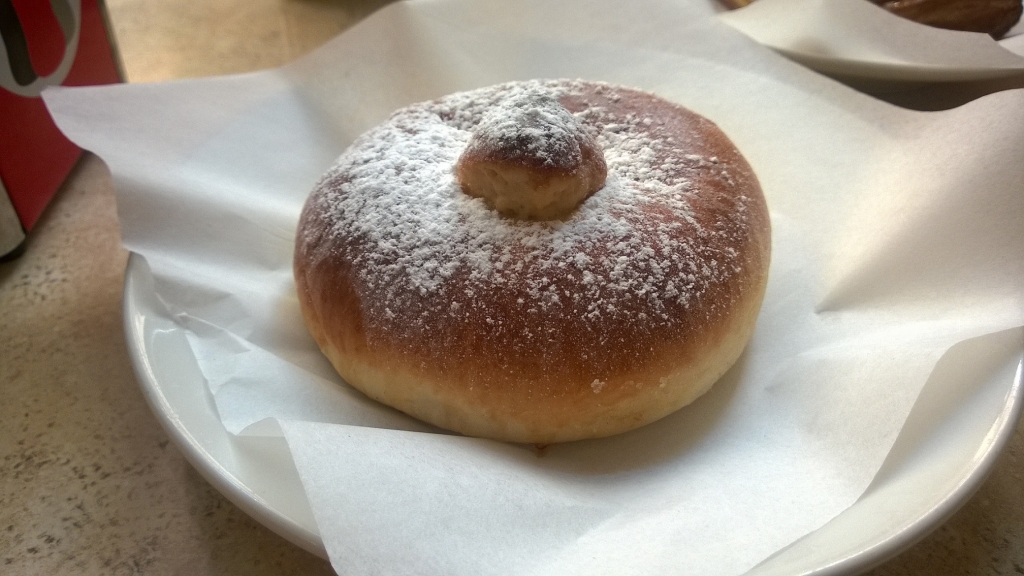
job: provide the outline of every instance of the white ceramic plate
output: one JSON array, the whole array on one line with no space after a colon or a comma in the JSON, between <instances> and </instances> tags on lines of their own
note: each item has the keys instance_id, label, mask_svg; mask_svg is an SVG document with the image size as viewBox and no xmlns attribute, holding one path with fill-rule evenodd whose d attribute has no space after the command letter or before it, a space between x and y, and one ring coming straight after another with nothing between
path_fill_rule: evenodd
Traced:
<instances>
[{"instance_id":1,"label":"white ceramic plate","mask_svg":"<svg viewBox=\"0 0 1024 576\"><path fill-rule=\"evenodd\" d=\"M942 30L904 20L861 0L761 0L735 11L725 10L720 1L712 0L721 20L760 43L818 72L845 79L873 80L894 83L922 83L978 81L1022 76L1024 69L1024 20L1011 29L998 43L984 35Z\"/></svg>"},{"instance_id":2,"label":"white ceramic plate","mask_svg":"<svg viewBox=\"0 0 1024 576\"><path fill-rule=\"evenodd\" d=\"M947 377L930 379L878 476L860 500L830 523L763 562L748 574L760 576L775 574L848 574L862 571L897 554L938 526L976 491L1012 435L1024 405L1023 360L1018 340L1008 349L1003 337L1001 347L969 342L955 348L943 360L955 368L958 355L996 354L1001 368L990 373L976 374L954 369L942 371ZM234 437L223 428L207 387L188 346L183 330L162 313L145 260L134 253L128 263L124 292L124 318L129 351L144 394L165 430L200 473L229 499L255 519L297 545L326 559L326 553L285 442L280 438ZM945 415L936 422L935 414Z\"/></svg>"}]
</instances>

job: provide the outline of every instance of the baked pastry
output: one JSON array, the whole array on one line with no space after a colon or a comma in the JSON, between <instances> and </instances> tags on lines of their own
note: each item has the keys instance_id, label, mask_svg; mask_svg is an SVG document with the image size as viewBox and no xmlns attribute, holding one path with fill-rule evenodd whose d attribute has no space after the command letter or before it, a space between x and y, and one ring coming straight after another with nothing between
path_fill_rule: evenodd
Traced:
<instances>
[{"instance_id":1,"label":"baked pastry","mask_svg":"<svg viewBox=\"0 0 1024 576\"><path fill-rule=\"evenodd\" d=\"M986 33L998 39L1007 33L1020 19L1022 12L1022 0L871 0L876 4L897 15L920 23L939 28L964 31Z\"/></svg>"},{"instance_id":2,"label":"baked pastry","mask_svg":"<svg viewBox=\"0 0 1024 576\"><path fill-rule=\"evenodd\" d=\"M939 28L963 31L986 33L998 39L1005 35L1020 19L1022 12L1022 0L870 0L875 4L897 15L919 23ZM724 5L732 10L751 4L755 0L721 0Z\"/></svg>"},{"instance_id":3,"label":"baked pastry","mask_svg":"<svg viewBox=\"0 0 1024 576\"><path fill-rule=\"evenodd\" d=\"M752 332L766 285L771 234L765 202L754 172L726 136L709 120L652 94L600 83L559 80L502 84L409 106L357 139L318 183L302 211L296 239L294 270L300 304L310 333L344 379L370 397L437 426L469 435L509 441L543 444L611 435L655 421L698 398L737 360Z\"/></svg>"}]
</instances>

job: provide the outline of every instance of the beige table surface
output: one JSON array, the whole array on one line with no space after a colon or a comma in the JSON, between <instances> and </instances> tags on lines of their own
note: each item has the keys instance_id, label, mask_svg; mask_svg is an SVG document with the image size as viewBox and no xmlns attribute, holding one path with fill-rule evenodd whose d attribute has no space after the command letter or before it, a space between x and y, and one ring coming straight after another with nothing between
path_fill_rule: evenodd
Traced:
<instances>
[{"instance_id":1,"label":"beige table surface","mask_svg":"<svg viewBox=\"0 0 1024 576\"><path fill-rule=\"evenodd\" d=\"M288 543L245 515L204 481L184 459L150 413L132 374L121 324L121 290L127 254L120 246L112 187L107 170L99 159L86 155L31 235L26 254L0 268L0 575L313 575L333 573L328 563ZM373 10L382 0L107 0L129 81L151 81L246 71L279 65L311 50ZM1020 426L985 486L952 519L910 550L869 573L874 576L1024 574L1024 428ZM950 102L949 90L942 89L939 98Z\"/></svg>"}]
</instances>

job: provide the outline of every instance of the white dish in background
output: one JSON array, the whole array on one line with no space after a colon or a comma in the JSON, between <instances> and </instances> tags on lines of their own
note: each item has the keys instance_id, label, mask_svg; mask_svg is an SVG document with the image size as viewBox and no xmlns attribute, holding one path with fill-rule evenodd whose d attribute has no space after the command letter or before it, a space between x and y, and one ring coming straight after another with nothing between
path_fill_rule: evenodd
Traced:
<instances>
[{"instance_id":1,"label":"white dish in background","mask_svg":"<svg viewBox=\"0 0 1024 576\"><path fill-rule=\"evenodd\" d=\"M972 340L957 345L941 360L956 368L958 357L980 353L1000 355L999 369L989 374L973 374L954 369L942 371L947 377L929 379L882 469L859 501L822 528L789 546L748 572L751 576L806 574L827 575L856 573L887 560L915 543L956 511L979 487L1013 433L1024 405L1023 360L1019 342L1008 345L1005 337L999 347ZM225 430L181 328L168 318L156 296L145 259L133 253L128 263L124 290L124 319L129 352L144 395L165 430L199 472L230 500L267 527L297 545L323 558L327 556L284 438L233 436ZM947 414L932 427L921 414Z\"/></svg>"},{"instance_id":2,"label":"white dish in background","mask_svg":"<svg viewBox=\"0 0 1024 576\"><path fill-rule=\"evenodd\" d=\"M721 20L760 43L814 70L843 78L912 82L944 82L985 80L1020 75L1024 76L1024 27L1019 23L998 43L985 34L951 31L919 24L894 15L865 0L757 0L744 8L719 13Z\"/></svg>"}]
</instances>

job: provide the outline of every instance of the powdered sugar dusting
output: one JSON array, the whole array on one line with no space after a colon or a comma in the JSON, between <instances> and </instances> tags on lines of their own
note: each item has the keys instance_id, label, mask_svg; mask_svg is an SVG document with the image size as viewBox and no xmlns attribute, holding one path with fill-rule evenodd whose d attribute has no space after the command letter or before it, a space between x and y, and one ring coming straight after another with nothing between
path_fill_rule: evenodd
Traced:
<instances>
[{"instance_id":1,"label":"powdered sugar dusting","mask_svg":"<svg viewBox=\"0 0 1024 576\"><path fill-rule=\"evenodd\" d=\"M659 119L614 109L620 88L598 86L605 96L590 100L593 83L553 81L501 85L453 95L399 110L385 123L359 138L322 179L308 209L319 211L331 222L325 236L343 238L342 248L356 271L369 335L376 329L407 335L410 344L430 334L456 330L461 318L483 317L496 334L515 329L514 341L534 351L544 349L539 341L552 342L572 336L553 333L566 322L544 322L545 318L570 316L574 332L611 343L606 326L633 326L639 331L676 326L679 310L699 305L704 293L743 269L742 255L717 240L743 232L744 197L737 199L735 209L717 221L694 217L694 170L715 170L716 159L678 152L684 143L658 131ZM461 191L452 168L481 122L496 134L515 133L513 123L525 115L556 132L569 124L567 118L549 117L543 104L535 115L522 107L553 92L603 149L608 168L607 183L564 221L529 222L506 218ZM542 319L531 323L510 322L510 315ZM555 137L551 152L565 143ZM306 241L322 231L306 231ZM503 294L500 306L493 296Z\"/></svg>"},{"instance_id":2,"label":"powdered sugar dusting","mask_svg":"<svg viewBox=\"0 0 1024 576\"><path fill-rule=\"evenodd\" d=\"M484 112L479 122L473 129L474 136L469 144L470 148L486 151L499 151L512 156L507 160L534 162L539 161L541 165L568 170L577 169L583 162L581 140L588 136L580 121L557 101L555 92L538 82L524 84L507 91L506 96Z\"/></svg>"}]
</instances>

